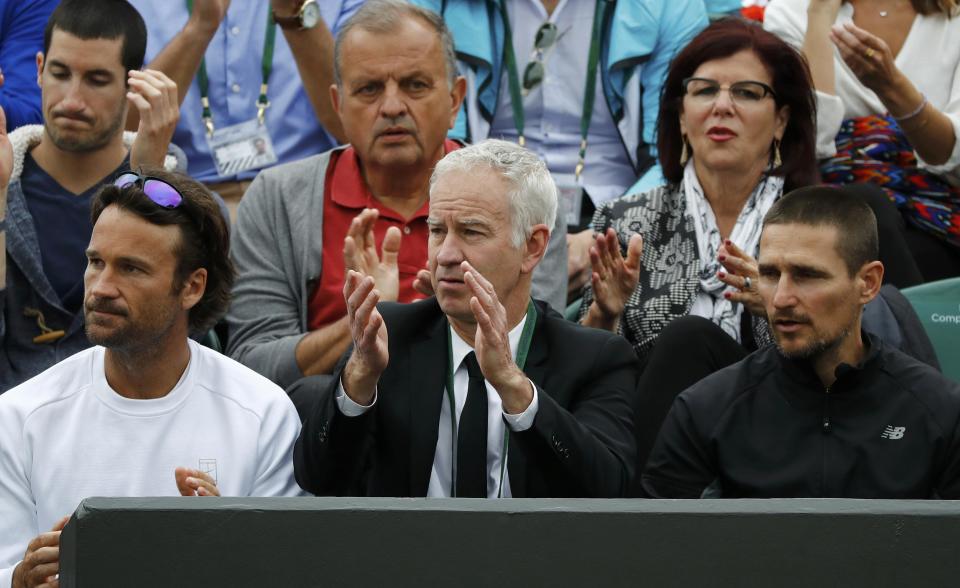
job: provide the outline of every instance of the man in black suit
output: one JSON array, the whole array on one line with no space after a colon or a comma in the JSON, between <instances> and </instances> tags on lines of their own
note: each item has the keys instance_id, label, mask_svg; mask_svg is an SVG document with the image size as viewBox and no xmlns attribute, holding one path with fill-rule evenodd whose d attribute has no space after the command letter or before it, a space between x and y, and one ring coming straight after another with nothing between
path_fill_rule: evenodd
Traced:
<instances>
[{"instance_id":1,"label":"man in black suit","mask_svg":"<svg viewBox=\"0 0 960 588\"><path fill-rule=\"evenodd\" d=\"M544 255L557 210L557 191L546 168L534 154L506 141L487 141L450 153L437 165L430 184L429 247L430 281L437 297L406 305L381 303L372 278L349 271L344 288L354 347L303 427L293 455L299 485L314 494L412 496L614 497L624 495L633 472L634 451L628 395L637 383L636 359L629 344L619 336L571 324L530 298L531 274Z\"/></svg>"}]
</instances>

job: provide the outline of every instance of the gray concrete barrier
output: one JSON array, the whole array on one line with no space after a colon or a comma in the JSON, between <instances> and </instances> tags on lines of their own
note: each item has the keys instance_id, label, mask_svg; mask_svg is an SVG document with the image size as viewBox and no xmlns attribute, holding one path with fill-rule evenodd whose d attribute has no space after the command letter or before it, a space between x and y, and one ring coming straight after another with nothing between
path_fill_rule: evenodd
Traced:
<instances>
[{"instance_id":1,"label":"gray concrete barrier","mask_svg":"<svg viewBox=\"0 0 960 588\"><path fill-rule=\"evenodd\" d=\"M882 587L955 586L960 584L960 504L947 502L839 500L834 499L658 501L630 500L477 500L318 498L287 499L93 498L83 501L63 533L61 549L61 585L65 587L141 586L399 586L665 586Z\"/></svg>"}]
</instances>

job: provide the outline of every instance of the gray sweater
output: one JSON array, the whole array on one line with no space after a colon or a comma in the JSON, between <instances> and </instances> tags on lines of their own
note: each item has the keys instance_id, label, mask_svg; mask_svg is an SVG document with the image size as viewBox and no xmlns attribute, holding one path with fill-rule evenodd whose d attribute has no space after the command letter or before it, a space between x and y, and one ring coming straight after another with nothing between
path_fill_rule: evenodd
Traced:
<instances>
[{"instance_id":1,"label":"gray sweater","mask_svg":"<svg viewBox=\"0 0 960 588\"><path fill-rule=\"evenodd\" d=\"M295 349L300 339L308 333L308 301L321 276L324 185L331 151L298 161L269 168L259 173L241 200L233 236L232 253L238 274L231 307L227 315L229 333L227 354L285 388L303 376L295 358ZM547 301L556 309L562 310L565 304L567 279L566 231L562 216L558 215L547 253L534 272L533 296Z\"/></svg>"}]
</instances>

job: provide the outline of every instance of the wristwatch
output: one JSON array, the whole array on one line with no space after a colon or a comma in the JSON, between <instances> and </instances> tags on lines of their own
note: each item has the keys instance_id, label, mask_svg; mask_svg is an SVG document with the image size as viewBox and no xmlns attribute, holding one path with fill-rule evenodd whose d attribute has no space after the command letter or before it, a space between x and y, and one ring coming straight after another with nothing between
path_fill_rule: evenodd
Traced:
<instances>
[{"instance_id":1,"label":"wristwatch","mask_svg":"<svg viewBox=\"0 0 960 588\"><path fill-rule=\"evenodd\" d=\"M321 17L320 9L317 0L304 0L296 14L292 16L280 16L273 10L273 16L274 20L282 29L291 30L289 29L300 30L311 29L317 25Z\"/></svg>"}]
</instances>

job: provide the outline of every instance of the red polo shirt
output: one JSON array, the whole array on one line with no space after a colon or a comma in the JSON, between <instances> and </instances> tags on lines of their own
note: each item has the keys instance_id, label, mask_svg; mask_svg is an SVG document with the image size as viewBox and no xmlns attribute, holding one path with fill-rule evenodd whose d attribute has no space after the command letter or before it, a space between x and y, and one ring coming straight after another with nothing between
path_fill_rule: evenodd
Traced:
<instances>
[{"instance_id":1,"label":"red polo shirt","mask_svg":"<svg viewBox=\"0 0 960 588\"><path fill-rule=\"evenodd\" d=\"M409 302L424 297L412 287L418 271L426 267L429 230L426 223L429 209L427 201L410 219L405 218L373 197L364 182L355 150L350 148L332 153L325 180L322 263L320 280L308 303L308 326L311 331L336 321L347 314L343 293L345 270L343 256L343 244L352 220L365 208L375 208L380 212L374 227L377 252L380 253L383 239L388 228L394 225L400 229L402 237L398 259L399 277L399 302ZM444 148L447 153L461 147L456 142L447 140Z\"/></svg>"}]
</instances>

